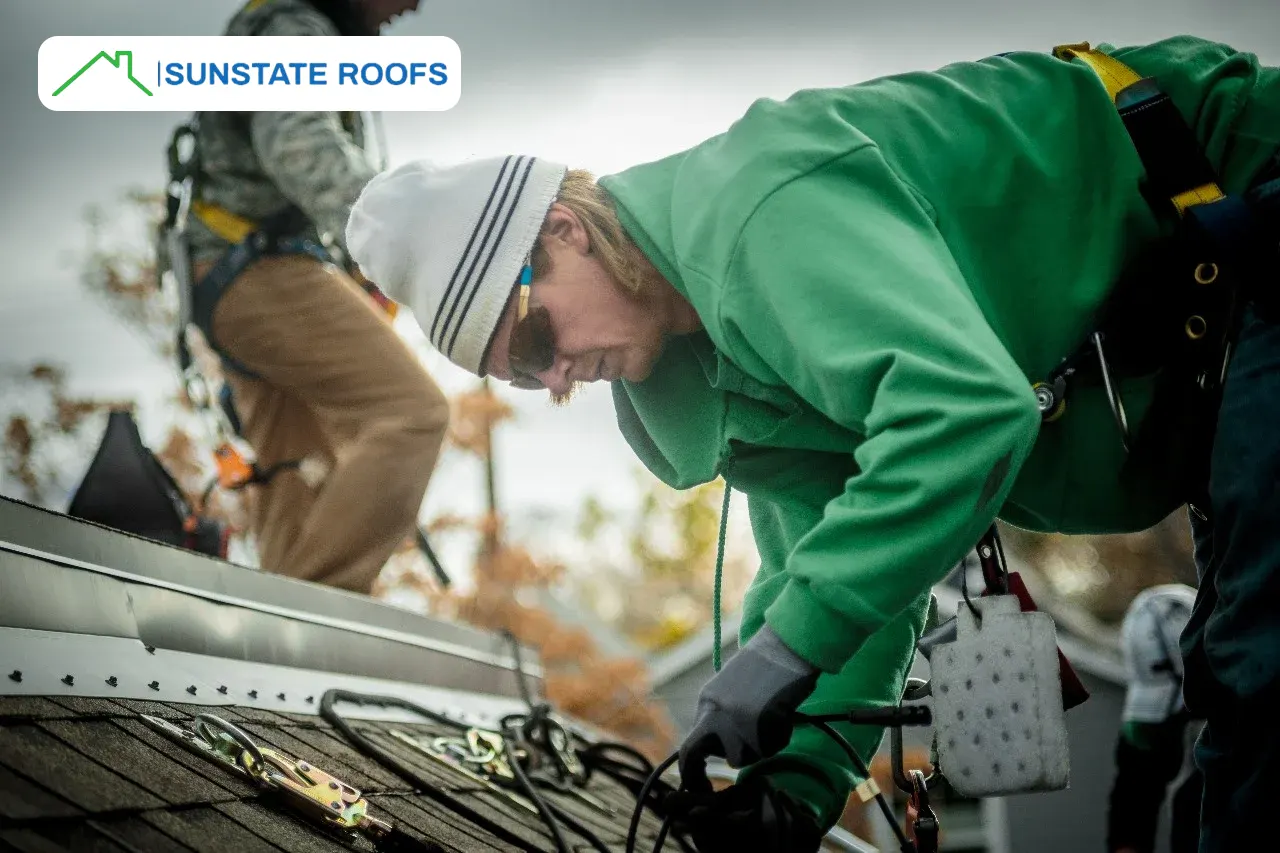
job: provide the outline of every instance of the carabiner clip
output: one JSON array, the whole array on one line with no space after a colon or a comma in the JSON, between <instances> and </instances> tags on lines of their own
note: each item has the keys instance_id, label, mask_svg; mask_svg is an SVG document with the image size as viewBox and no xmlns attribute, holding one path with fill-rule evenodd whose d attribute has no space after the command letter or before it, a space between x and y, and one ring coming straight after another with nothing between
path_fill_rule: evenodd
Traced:
<instances>
[{"instance_id":1,"label":"carabiner clip","mask_svg":"<svg viewBox=\"0 0 1280 853\"><path fill-rule=\"evenodd\" d=\"M181 372L181 378L184 392L189 403L196 409L206 409L212 406L213 397L206 379L193 364Z\"/></svg>"},{"instance_id":2,"label":"carabiner clip","mask_svg":"<svg viewBox=\"0 0 1280 853\"><path fill-rule=\"evenodd\" d=\"M916 853L938 853L940 824L929 802L927 779L920 770L912 770L910 774L912 789L906 811L908 837L916 844Z\"/></svg>"},{"instance_id":3,"label":"carabiner clip","mask_svg":"<svg viewBox=\"0 0 1280 853\"><path fill-rule=\"evenodd\" d=\"M903 792L909 795L914 794L915 786L904 769L902 727L894 725L891 729L891 768L895 785ZM907 701L927 695L929 683L919 678L908 678L902 700ZM942 779L942 775L934 766L927 777L921 774L926 787L935 787Z\"/></svg>"}]
</instances>

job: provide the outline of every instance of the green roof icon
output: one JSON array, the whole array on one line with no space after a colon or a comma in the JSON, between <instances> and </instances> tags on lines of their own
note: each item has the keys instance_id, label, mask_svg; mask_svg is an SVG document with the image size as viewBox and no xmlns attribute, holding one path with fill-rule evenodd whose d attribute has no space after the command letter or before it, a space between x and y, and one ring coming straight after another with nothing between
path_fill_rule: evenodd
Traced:
<instances>
[{"instance_id":1,"label":"green roof icon","mask_svg":"<svg viewBox=\"0 0 1280 853\"><path fill-rule=\"evenodd\" d=\"M100 51L53 92L51 96L57 96L65 90L100 60L104 60L119 69L123 60L125 62L124 70L128 80L149 97L154 94L133 75L132 60L132 51L117 51L114 58L105 51Z\"/></svg>"}]
</instances>

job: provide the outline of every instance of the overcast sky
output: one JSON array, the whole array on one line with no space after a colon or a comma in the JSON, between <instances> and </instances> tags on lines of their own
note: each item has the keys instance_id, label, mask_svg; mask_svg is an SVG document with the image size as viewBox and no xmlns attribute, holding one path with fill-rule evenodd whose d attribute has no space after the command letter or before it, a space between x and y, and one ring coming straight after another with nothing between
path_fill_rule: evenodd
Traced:
<instances>
[{"instance_id":1,"label":"overcast sky","mask_svg":"<svg viewBox=\"0 0 1280 853\"><path fill-rule=\"evenodd\" d=\"M1042 0L871 0L646 0L424 0L419 11L396 22L387 35L446 35L460 44L463 64L461 101L450 112L385 115L391 164L422 156L445 161L521 150L605 173L672 153L723 130L757 97L783 97L800 88L842 84L1014 50L1047 50L1056 43L1086 40L1128 45L1186 32L1226 42L1280 65L1280 4L1273 0L1174 0L1046 2ZM6 272L0 284L0 366L53 358L67 364L78 389L148 398L173 387L170 366L158 363L108 313L84 299L68 259L83 243L82 211L90 204L109 205L127 187L160 188L167 135L180 116L160 113L56 113L42 107L36 93L36 55L42 41L54 35L217 35L240 3L235 0L0 0L0 135L0 251ZM503 499L521 513L574 506L589 491L621 506L630 502L634 459L616 431L606 388L600 386L566 410L552 410L538 394L514 393L521 420L502 437ZM428 496L428 507L474 507L480 481L461 468L441 472ZM425 360L447 388L465 388L468 378L427 352Z\"/></svg>"}]
</instances>

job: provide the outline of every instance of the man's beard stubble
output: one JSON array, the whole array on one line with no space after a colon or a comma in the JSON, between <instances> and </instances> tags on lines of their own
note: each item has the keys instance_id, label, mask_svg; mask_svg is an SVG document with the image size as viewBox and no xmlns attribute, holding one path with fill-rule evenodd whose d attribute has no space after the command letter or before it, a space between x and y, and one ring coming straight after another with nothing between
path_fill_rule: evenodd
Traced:
<instances>
[{"instance_id":1,"label":"man's beard stubble","mask_svg":"<svg viewBox=\"0 0 1280 853\"><path fill-rule=\"evenodd\" d=\"M552 405L556 407L562 407L567 405L571 400L582 388L584 383L578 382L573 383L568 391L562 394L550 394L549 398Z\"/></svg>"}]
</instances>

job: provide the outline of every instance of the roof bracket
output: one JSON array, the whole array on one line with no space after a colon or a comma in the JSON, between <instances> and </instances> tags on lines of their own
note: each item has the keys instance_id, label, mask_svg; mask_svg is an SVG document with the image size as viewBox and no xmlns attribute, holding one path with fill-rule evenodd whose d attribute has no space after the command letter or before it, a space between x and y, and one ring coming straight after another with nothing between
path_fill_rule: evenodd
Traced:
<instances>
[{"instance_id":1,"label":"roof bracket","mask_svg":"<svg viewBox=\"0 0 1280 853\"><path fill-rule=\"evenodd\" d=\"M396 834L402 844L406 837L396 832L393 825L368 814L369 804L360 791L307 761L293 758L277 750L258 745L247 733L223 719L211 714L200 714L195 719L194 729L188 729L167 720L140 713L142 723L188 750L248 780L259 788L278 791L287 803L312 821L330 830L350 837L360 833L376 843Z\"/></svg>"}]
</instances>

